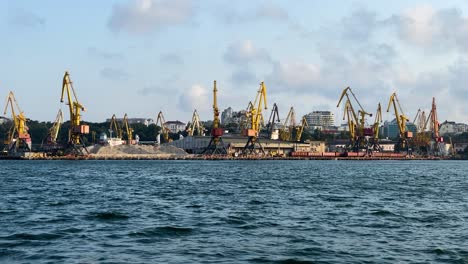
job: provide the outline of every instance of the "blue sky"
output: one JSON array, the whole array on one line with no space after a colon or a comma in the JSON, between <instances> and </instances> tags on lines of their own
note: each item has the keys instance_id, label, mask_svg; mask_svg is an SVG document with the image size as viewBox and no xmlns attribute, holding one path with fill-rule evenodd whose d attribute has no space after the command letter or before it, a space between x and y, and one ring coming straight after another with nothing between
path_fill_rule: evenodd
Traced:
<instances>
[{"instance_id":1,"label":"blue sky","mask_svg":"<svg viewBox=\"0 0 468 264\"><path fill-rule=\"evenodd\" d=\"M464 1L297 1L157 0L86 1L14 1L0 0L0 33L1 39L0 59L0 93L6 97L9 90L13 90L26 117L38 120L53 120L59 108L66 109L59 101L64 70L69 70L80 101L88 109L83 114L83 121L101 121L114 115L123 116L126 112L131 117L155 117L160 110L164 112L166 119L188 121L195 107L200 113L203 120L212 119L211 106L212 80L218 80L220 108L244 109L254 97L260 81L266 81L269 107L276 101L280 109L280 116L285 117L290 106L294 106L298 116L316 110L330 110L335 112L339 123L343 114L336 106L341 90L350 85L367 111L374 112L379 101L386 107L391 92L396 91L407 116L414 116L419 108L429 110L433 95L438 103L439 119L468 123L468 109L465 105L468 98L468 3ZM392 114L385 113L383 118L392 119Z\"/></svg>"}]
</instances>

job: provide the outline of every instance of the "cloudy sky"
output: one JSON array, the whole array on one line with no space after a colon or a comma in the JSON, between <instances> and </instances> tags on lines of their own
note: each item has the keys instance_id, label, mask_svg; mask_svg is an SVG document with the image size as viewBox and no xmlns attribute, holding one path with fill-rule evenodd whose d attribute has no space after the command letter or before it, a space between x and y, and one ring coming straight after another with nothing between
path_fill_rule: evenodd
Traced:
<instances>
[{"instance_id":1,"label":"cloudy sky","mask_svg":"<svg viewBox=\"0 0 468 264\"><path fill-rule=\"evenodd\" d=\"M434 95L438 101L439 120L452 120L468 124L468 2L463 0L443 1L396 0L392 1L353 1L339 0L321 1L299 0L258 1L240 0L154 0L76 1L34 0L14 1L0 0L0 95L5 97L10 89L14 91L21 107L27 117L38 120L53 120L59 108L66 109L60 102L61 82L65 70L69 71L80 101L88 109L83 115L84 120L101 121L115 114L122 117L126 112L131 117L155 117L161 109L167 120L189 120L194 109L199 111L203 120L212 119L211 106L212 81L216 79L218 83L220 110L229 106L241 110L255 97L260 81L266 81L269 108L276 101L283 118L290 106L294 106L298 116L316 110L330 110L336 112L338 123L343 115L336 106L341 90L347 86L352 88L367 111L374 112L379 101L386 108L390 94L396 91L406 115L413 117L419 108L429 109ZM392 118L392 114L383 113L386 120Z\"/></svg>"}]
</instances>

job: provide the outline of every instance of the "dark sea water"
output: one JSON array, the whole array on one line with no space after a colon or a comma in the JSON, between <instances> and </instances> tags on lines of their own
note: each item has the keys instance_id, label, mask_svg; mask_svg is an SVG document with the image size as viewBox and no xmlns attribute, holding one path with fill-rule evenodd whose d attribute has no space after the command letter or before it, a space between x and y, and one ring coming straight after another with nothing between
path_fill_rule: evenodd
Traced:
<instances>
[{"instance_id":1,"label":"dark sea water","mask_svg":"<svg viewBox=\"0 0 468 264\"><path fill-rule=\"evenodd\" d=\"M5 263L468 263L468 162L464 161L0 161L0 262Z\"/></svg>"}]
</instances>

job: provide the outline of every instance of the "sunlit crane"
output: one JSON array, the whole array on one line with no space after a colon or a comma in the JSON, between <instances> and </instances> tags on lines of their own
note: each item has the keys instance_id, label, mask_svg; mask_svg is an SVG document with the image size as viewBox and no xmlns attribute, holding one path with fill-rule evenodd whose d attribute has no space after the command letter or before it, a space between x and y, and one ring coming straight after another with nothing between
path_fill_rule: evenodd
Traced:
<instances>
[{"instance_id":1,"label":"sunlit crane","mask_svg":"<svg viewBox=\"0 0 468 264\"><path fill-rule=\"evenodd\" d=\"M64 117L61 109L59 109L59 110L54 121L52 126L48 131L46 142L47 145L53 145L57 144L57 139L60 129L61 126L63 122Z\"/></svg>"},{"instance_id":2,"label":"sunlit crane","mask_svg":"<svg viewBox=\"0 0 468 264\"><path fill-rule=\"evenodd\" d=\"M261 82L254 101L248 112L248 116L250 120L250 124L249 128L243 131L243 135L249 137L243 151L245 155L246 154L254 154L252 153L261 154L265 154L264 149L258 139L261 127L263 120L262 110L267 108L266 86L265 86L264 82ZM255 153L257 149L261 153Z\"/></svg>"},{"instance_id":3,"label":"sunlit crane","mask_svg":"<svg viewBox=\"0 0 468 264\"><path fill-rule=\"evenodd\" d=\"M17 101L12 91L10 91L7 97L4 111L4 115L7 115L8 107L10 106L13 123L8 133L7 141L5 142L8 147L8 152L19 152L17 151L26 152L31 151L32 144L30 136L28 132L29 129L26 124L26 118Z\"/></svg>"},{"instance_id":4,"label":"sunlit crane","mask_svg":"<svg viewBox=\"0 0 468 264\"><path fill-rule=\"evenodd\" d=\"M370 149L373 151L382 151L382 147L380 146L379 139L380 124L381 124L383 120L382 117L382 113L381 104L379 103L376 111L375 118L373 125L373 135L371 139L370 140Z\"/></svg>"},{"instance_id":5,"label":"sunlit crane","mask_svg":"<svg viewBox=\"0 0 468 264\"><path fill-rule=\"evenodd\" d=\"M203 136L204 134L204 127L201 121L198 113L196 109L195 109L192 116L192 119L189 126L187 130L187 132L189 136L193 136L194 134L198 136Z\"/></svg>"},{"instance_id":6,"label":"sunlit crane","mask_svg":"<svg viewBox=\"0 0 468 264\"><path fill-rule=\"evenodd\" d=\"M122 129L118 122L117 121L115 114L113 114L112 118L111 118L109 130L110 134L110 138L112 138L112 133L115 133L115 138L122 139L123 134Z\"/></svg>"},{"instance_id":7,"label":"sunlit crane","mask_svg":"<svg viewBox=\"0 0 468 264\"><path fill-rule=\"evenodd\" d=\"M130 145L134 143L133 140L133 135L134 129L130 127L127 114L125 113L123 120L123 124L122 127L126 130L124 130L127 136L127 144Z\"/></svg>"},{"instance_id":8,"label":"sunlit crane","mask_svg":"<svg viewBox=\"0 0 468 264\"><path fill-rule=\"evenodd\" d=\"M431 111L426 121L426 125L429 121L429 125L431 136L434 141L434 145L432 149L433 150L435 154L440 154L441 149L441 146L440 146L443 141L443 137L441 137L439 132L440 124L438 120L437 108L436 104L435 97L433 97Z\"/></svg>"},{"instance_id":9,"label":"sunlit crane","mask_svg":"<svg viewBox=\"0 0 468 264\"><path fill-rule=\"evenodd\" d=\"M296 127L296 132L295 141L301 141L302 136L304 129L304 128L308 128L309 126L307 122L307 119L303 115L300 126Z\"/></svg>"},{"instance_id":10,"label":"sunlit crane","mask_svg":"<svg viewBox=\"0 0 468 264\"><path fill-rule=\"evenodd\" d=\"M160 133L160 134L162 133L164 141L165 142L169 142L169 135L170 129L168 128L163 114L161 110L158 114L156 122L156 125L160 127L161 128ZM159 134L156 136L159 137Z\"/></svg>"},{"instance_id":11,"label":"sunlit crane","mask_svg":"<svg viewBox=\"0 0 468 264\"><path fill-rule=\"evenodd\" d=\"M372 128L365 128L366 120L366 116L372 117L372 114L364 110L361 104L349 86L343 90L337 105L338 108L343 99L346 98L345 107L346 116L348 120L348 124L350 132L350 137L351 149L357 153L360 149L364 149L367 151L369 148L369 143L367 138L373 135ZM356 114L355 109L352 104L351 97L358 104L359 108Z\"/></svg>"},{"instance_id":12,"label":"sunlit crane","mask_svg":"<svg viewBox=\"0 0 468 264\"><path fill-rule=\"evenodd\" d=\"M62 90L60 102L64 103L64 96L66 92L68 101L70 117L70 126L69 131L68 144L72 153L77 154L84 154L83 150L87 152L87 150L83 142L83 136L89 133L89 125L81 125L81 111L85 111L85 107L78 101L77 96L75 91L68 71L66 71L63 78L62 86Z\"/></svg>"},{"instance_id":13,"label":"sunlit crane","mask_svg":"<svg viewBox=\"0 0 468 264\"><path fill-rule=\"evenodd\" d=\"M291 107L282 125L282 127L280 131L280 139L284 141L292 141L293 133L293 131L296 125L295 116L295 112L293 107Z\"/></svg>"},{"instance_id":14,"label":"sunlit crane","mask_svg":"<svg viewBox=\"0 0 468 264\"><path fill-rule=\"evenodd\" d=\"M398 152L404 150L409 154L411 154L411 150L409 145L409 140L413 137L412 132L408 131L407 128L406 123L409 122L409 118L405 115L395 92L390 97L387 112L389 112L392 105L393 105L394 112L396 120L399 130L399 140L395 147L395 151Z\"/></svg>"}]
</instances>

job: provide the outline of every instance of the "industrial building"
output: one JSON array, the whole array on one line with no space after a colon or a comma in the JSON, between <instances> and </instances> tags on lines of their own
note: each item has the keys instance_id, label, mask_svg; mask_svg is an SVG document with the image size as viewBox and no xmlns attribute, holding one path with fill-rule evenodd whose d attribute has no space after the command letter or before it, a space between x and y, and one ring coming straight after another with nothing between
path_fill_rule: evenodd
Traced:
<instances>
[{"instance_id":1,"label":"industrial building","mask_svg":"<svg viewBox=\"0 0 468 264\"><path fill-rule=\"evenodd\" d=\"M383 125L381 130L380 130L382 134L380 135L384 138L388 138L391 139L398 138L399 134L399 127L396 119L391 120L393 121L385 121ZM406 125L408 131L415 133L417 132L417 128L416 125L410 122L407 122Z\"/></svg>"},{"instance_id":2,"label":"industrial building","mask_svg":"<svg viewBox=\"0 0 468 264\"><path fill-rule=\"evenodd\" d=\"M325 143L321 141L303 142L293 142L267 139L262 138L258 140L264 149L266 155L273 156L279 155L282 156L288 156L292 151L311 152L325 152ZM168 144L185 150L186 152L196 154L202 153L207 147L211 137L195 136L190 136L179 140L168 143ZM240 155L243 151L246 144L246 137L240 136L224 136L222 139L225 146L227 148L228 154L233 156Z\"/></svg>"},{"instance_id":3,"label":"industrial building","mask_svg":"<svg viewBox=\"0 0 468 264\"><path fill-rule=\"evenodd\" d=\"M164 123L164 127L167 127L170 131L172 133L176 133L180 132L185 131L186 127L186 124L182 122L177 120L178 121L168 121Z\"/></svg>"}]
</instances>

